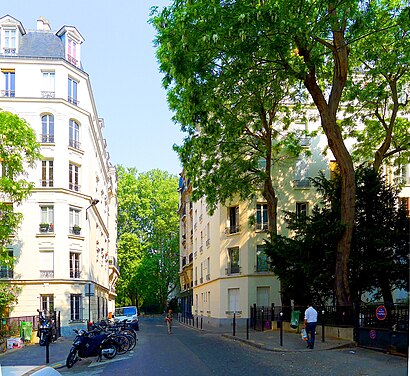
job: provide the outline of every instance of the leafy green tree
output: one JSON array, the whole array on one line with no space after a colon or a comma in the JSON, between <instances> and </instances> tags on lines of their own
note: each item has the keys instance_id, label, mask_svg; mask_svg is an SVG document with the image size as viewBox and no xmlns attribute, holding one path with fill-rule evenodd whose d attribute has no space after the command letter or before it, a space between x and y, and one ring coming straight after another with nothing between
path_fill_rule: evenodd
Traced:
<instances>
[{"instance_id":1,"label":"leafy green tree","mask_svg":"<svg viewBox=\"0 0 410 376\"><path fill-rule=\"evenodd\" d=\"M410 8L400 9L395 9L393 3L386 5L380 12L375 9L377 2L368 2L367 9L357 20L357 29L362 28L364 24L368 30L382 30L382 32L369 33L365 38L359 38L355 43L355 47L351 51L351 58L355 63L357 73L348 81L344 100L347 104L346 117L343 121L347 136L352 137L357 141L354 145L353 157L357 162L369 161L377 173L385 159L391 164L399 167L408 163L410 156L410 135L408 131L410 124L409 119L402 116L410 110L410 36L408 31L410 23ZM359 120L365 127L356 127ZM390 23L393 16L395 23Z\"/></svg>"},{"instance_id":2,"label":"leafy green tree","mask_svg":"<svg viewBox=\"0 0 410 376\"><path fill-rule=\"evenodd\" d=\"M9 112L0 110L0 223L0 264L3 266L12 267L13 259L9 256L7 246L12 243L12 239L22 220L22 214L15 211L15 206L19 205L25 199L29 196L34 185L26 179L26 171L28 167L33 167L36 161L41 157L39 153L39 145L36 141L36 134L27 122L16 115ZM16 301L17 290L11 287L5 287L1 289L0 298L0 310L4 308L7 304L11 304Z\"/></svg>"},{"instance_id":3,"label":"leafy green tree","mask_svg":"<svg viewBox=\"0 0 410 376\"><path fill-rule=\"evenodd\" d=\"M177 189L178 185L178 178L165 172L156 170L138 174L134 168L125 168L118 165L118 225L119 241L118 254L121 273L118 285L119 293L119 302L136 302L140 306L146 302L150 304L157 304L164 309L168 300L179 284L179 218L177 214L179 201Z\"/></svg>"},{"instance_id":4,"label":"leafy green tree","mask_svg":"<svg viewBox=\"0 0 410 376\"><path fill-rule=\"evenodd\" d=\"M233 112L239 119L261 112L260 108L272 109L272 105L258 106L250 113L248 104L241 113L235 106L244 104L235 100L233 93L237 92L242 99L243 92L260 93L267 76L270 81L265 87L269 90L263 98L263 103L274 103L276 98L281 97L283 87L292 87L295 80L301 83L310 95L318 111L323 130L327 137L329 146L340 167L342 183L340 215L344 230L339 240L335 271L336 296L339 304L349 304L351 300L348 275L348 263L353 232L355 207L355 178L352 158L343 140L342 130L337 118L344 88L348 79L350 49L355 48L354 41L381 30L368 29L365 23L359 23L363 14L369 11L365 2L349 1L320 3L309 0L298 2L278 1L236 1L178 0L152 18L158 32L157 41L160 66L165 75L163 84L168 88L169 104L176 112L175 120L194 138L196 126L201 130L210 123L215 132L219 132L218 127L232 120L225 117L225 113ZM204 164L201 180L214 173L211 163L206 167L208 154L192 153L188 150L182 161L189 160L189 165ZM405 1L388 2L376 1L371 11L378 13L387 7L400 9L404 7ZM218 145L214 159L221 158L219 145L225 141L230 148L231 141L220 137L217 141L210 140L210 145ZM245 165L249 158L244 149L236 148L234 154L243 153L241 164ZM385 28L394 25L397 17L392 13L392 17L386 21ZM216 189L207 188L206 195L214 199ZM227 176L234 178L235 174L230 172L229 166L223 166L227 171ZM236 175L246 178L240 165ZM218 186L219 181L213 177L212 184ZM217 178L225 176L221 168ZM225 106L218 105L218 101L225 102ZM256 166L250 162L249 170ZM242 134L234 131L234 137ZM268 198L275 201L275 195ZM241 185L233 183L234 188ZM213 120L214 116L222 121ZM211 106L205 106L208 100ZM269 153L263 155L271 158Z\"/></svg>"},{"instance_id":5,"label":"leafy green tree","mask_svg":"<svg viewBox=\"0 0 410 376\"><path fill-rule=\"evenodd\" d=\"M410 224L404 209L398 205L397 189L388 185L383 177L372 169L362 168L357 171L357 198L355 227L350 258L349 279L351 283L353 296L358 299L365 293L379 292L376 296L383 296L385 303L393 302L392 289L404 289L408 291L409 285L408 271L409 263L408 253L410 234ZM337 241L343 230L339 219L340 205L340 179L328 180L322 175L312 181L322 196L322 202L314 207L311 215L299 217L294 213L287 212L287 224L293 235L288 238L279 236L267 245L267 253L272 259L273 271L288 282L290 296L295 300L295 304L306 304L311 300L323 304L334 296L334 289L332 267L336 261Z\"/></svg>"}]
</instances>

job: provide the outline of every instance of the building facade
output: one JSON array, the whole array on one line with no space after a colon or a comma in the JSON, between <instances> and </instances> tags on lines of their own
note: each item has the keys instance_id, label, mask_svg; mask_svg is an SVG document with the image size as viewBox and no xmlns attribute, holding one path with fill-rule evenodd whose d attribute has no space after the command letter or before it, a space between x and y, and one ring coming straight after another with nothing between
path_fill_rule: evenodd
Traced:
<instances>
[{"instance_id":1,"label":"building facade","mask_svg":"<svg viewBox=\"0 0 410 376\"><path fill-rule=\"evenodd\" d=\"M63 334L72 332L72 328L84 323L87 319L96 320L105 316L115 308L115 284L119 275L116 256L117 217L116 172L109 160L106 141L103 137L104 120L98 117L89 76L82 66L81 50L84 39L75 27L65 26L53 33L47 20L40 18L37 22L37 30L28 30L16 19L8 15L0 18L0 109L16 114L27 121L36 133L41 147L42 160L38 161L35 167L27 171L29 180L35 183L34 191L16 210L23 214L23 222L9 248L9 253L14 255L15 261L12 268L2 267L0 275L2 281L16 284L21 287L17 305L11 309L10 316L36 315L38 309L43 309L60 311Z\"/></svg>"}]
</instances>

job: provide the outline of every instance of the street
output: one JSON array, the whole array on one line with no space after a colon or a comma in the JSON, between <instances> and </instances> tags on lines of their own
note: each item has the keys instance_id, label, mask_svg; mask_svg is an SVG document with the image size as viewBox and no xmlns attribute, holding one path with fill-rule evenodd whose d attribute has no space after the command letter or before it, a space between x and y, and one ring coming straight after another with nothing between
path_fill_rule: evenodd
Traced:
<instances>
[{"instance_id":1,"label":"street","mask_svg":"<svg viewBox=\"0 0 410 376\"><path fill-rule=\"evenodd\" d=\"M237 376L246 375L273 375L277 376L292 375L308 376L312 375L339 376L407 376L407 359L360 348L322 351L276 352L261 350L239 342L224 338L219 334L201 332L192 328L188 328L176 322L171 335L167 334L166 326L161 318L154 319L143 319L140 330L138 343L134 351L117 357L112 360L104 360L100 363L95 362L95 358L91 359L86 359L76 363L72 369L62 368L57 370L64 375L157 375L200 376L219 375L224 376L233 375Z\"/></svg>"}]
</instances>

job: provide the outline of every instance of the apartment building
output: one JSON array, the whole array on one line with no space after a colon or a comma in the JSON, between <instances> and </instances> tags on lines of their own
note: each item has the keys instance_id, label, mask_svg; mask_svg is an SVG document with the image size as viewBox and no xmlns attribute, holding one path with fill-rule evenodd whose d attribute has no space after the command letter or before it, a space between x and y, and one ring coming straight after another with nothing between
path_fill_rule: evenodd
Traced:
<instances>
[{"instance_id":1,"label":"apartment building","mask_svg":"<svg viewBox=\"0 0 410 376\"><path fill-rule=\"evenodd\" d=\"M189 178L182 172L180 178L179 190L180 194L180 213L181 253L180 275L181 289L180 301L183 316L188 317L201 318L203 327L223 328L231 325L234 312L238 321L250 316L250 307L254 305L261 306L281 305L280 282L270 269L267 257L264 252L264 241L267 237L268 221L267 204L262 195L249 202L233 201L219 205L213 215L209 214L205 199L195 202L191 200L192 187ZM320 136L310 139L303 139L303 145L311 154L304 154L277 169L273 173L278 201L278 231L282 234L286 234L283 210L296 212L302 214L309 213L318 198L316 191L312 188L308 178L317 176L320 170L325 171L329 177L332 164L332 155L322 156L321 151L325 146L325 139ZM308 126L318 127L317 123Z\"/></svg>"},{"instance_id":2,"label":"apartment building","mask_svg":"<svg viewBox=\"0 0 410 376\"><path fill-rule=\"evenodd\" d=\"M8 14L0 19L0 108L16 114L27 121L36 132L41 148L42 158L33 169L28 169L28 179L36 184L33 192L23 204L15 209L23 214L23 221L9 247L9 252L16 258L13 267L2 267L0 274L1 281L16 284L21 287L17 305L11 308L10 316L36 315L39 308L60 311L63 334L72 332L72 328L84 324L88 319L95 320L105 316L115 308L115 285L119 275L116 258L117 213L116 172L110 161L106 142L103 137L104 121L98 117L89 75L83 68L81 53L84 38L74 26L64 26L53 32L47 20L39 18L36 30L26 30L22 23Z\"/></svg>"}]
</instances>

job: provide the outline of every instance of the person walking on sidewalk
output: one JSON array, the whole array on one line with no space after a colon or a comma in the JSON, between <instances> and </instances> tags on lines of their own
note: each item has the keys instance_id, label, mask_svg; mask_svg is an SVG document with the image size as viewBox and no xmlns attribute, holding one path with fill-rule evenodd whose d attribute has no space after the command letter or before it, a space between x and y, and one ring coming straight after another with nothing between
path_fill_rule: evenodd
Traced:
<instances>
[{"instance_id":1,"label":"person walking on sidewalk","mask_svg":"<svg viewBox=\"0 0 410 376\"><path fill-rule=\"evenodd\" d=\"M317 322L317 316L318 314L314 307L309 304L308 303L308 307L305 311L304 322L304 327L306 330L308 337L307 344L307 348L313 349L314 347L315 337L315 333Z\"/></svg>"},{"instance_id":2,"label":"person walking on sidewalk","mask_svg":"<svg viewBox=\"0 0 410 376\"><path fill-rule=\"evenodd\" d=\"M167 323L168 334L171 334L173 318L172 310L170 309L166 315L165 319L166 325Z\"/></svg>"}]
</instances>

